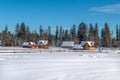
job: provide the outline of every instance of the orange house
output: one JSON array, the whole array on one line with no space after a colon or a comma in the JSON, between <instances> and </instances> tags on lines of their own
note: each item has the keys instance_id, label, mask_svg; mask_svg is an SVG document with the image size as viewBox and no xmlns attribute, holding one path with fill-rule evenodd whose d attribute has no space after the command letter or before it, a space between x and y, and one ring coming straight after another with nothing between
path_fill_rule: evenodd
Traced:
<instances>
[{"instance_id":1,"label":"orange house","mask_svg":"<svg viewBox=\"0 0 120 80\"><path fill-rule=\"evenodd\" d=\"M86 50L95 50L96 44L94 41L82 41L81 44L82 47L83 45L83 49Z\"/></svg>"},{"instance_id":2,"label":"orange house","mask_svg":"<svg viewBox=\"0 0 120 80\"><path fill-rule=\"evenodd\" d=\"M38 45L39 48L48 49L49 48L49 44L48 40L39 40Z\"/></svg>"}]
</instances>

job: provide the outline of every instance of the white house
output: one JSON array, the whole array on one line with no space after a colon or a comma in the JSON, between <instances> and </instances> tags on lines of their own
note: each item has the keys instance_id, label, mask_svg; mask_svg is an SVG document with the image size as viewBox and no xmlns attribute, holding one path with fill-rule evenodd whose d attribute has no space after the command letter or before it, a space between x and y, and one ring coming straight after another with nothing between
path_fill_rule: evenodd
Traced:
<instances>
[{"instance_id":1,"label":"white house","mask_svg":"<svg viewBox=\"0 0 120 80\"><path fill-rule=\"evenodd\" d=\"M75 44L73 47L74 50L79 50L84 48L79 44Z\"/></svg>"},{"instance_id":2,"label":"white house","mask_svg":"<svg viewBox=\"0 0 120 80\"><path fill-rule=\"evenodd\" d=\"M22 46L25 48L28 48L29 44L29 42L24 42Z\"/></svg>"},{"instance_id":3,"label":"white house","mask_svg":"<svg viewBox=\"0 0 120 80\"><path fill-rule=\"evenodd\" d=\"M73 48L74 44L74 42L72 41L63 41L62 45L60 46L63 48Z\"/></svg>"},{"instance_id":4,"label":"white house","mask_svg":"<svg viewBox=\"0 0 120 80\"><path fill-rule=\"evenodd\" d=\"M32 41L28 42L24 42L22 46L25 48L35 48L36 46L35 42L30 42Z\"/></svg>"}]
</instances>

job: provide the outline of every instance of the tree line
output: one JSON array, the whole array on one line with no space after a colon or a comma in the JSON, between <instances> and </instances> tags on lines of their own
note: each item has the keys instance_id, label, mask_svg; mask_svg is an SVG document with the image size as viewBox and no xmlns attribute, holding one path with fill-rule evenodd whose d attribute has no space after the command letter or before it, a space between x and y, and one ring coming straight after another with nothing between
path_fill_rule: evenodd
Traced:
<instances>
[{"instance_id":1,"label":"tree line","mask_svg":"<svg viewBox=\"0 0 120 80\"><path fill-rule=\"evenodd\" d=\"M73 41L78 40L80 44L81 41L95 41L97 45L97 46L106 47L119 47L120 41L120 26L118 25L116 25L116 36L113 37L113 31L111 31L109 26L106 22L104 25L102 29L100 31L98 24L96 23L95 25L91 24L87 25L86 23L82 22L77 26L74 24L73 25L68 28L70 29L64 29L64 27L62 26L56 26L55 33L52 33L51 29L52 27L50 26L49 25L47 29L44 29L42 25L39 26L39 31L33 30L31 31L29 27L30 26L28 26L23 22L20 24L16 23L18 24L16 25L14 33L12 33L8 30L8 26L6 25L4 30L0 33L0 39L3 43L4 46L18 46L22 45L23 42L28 41L32 41L37 43L39 39L40 40L47 40L49 41L51 45L58 46L60 46L63 41Z\"/></svg>"}]
</instances>

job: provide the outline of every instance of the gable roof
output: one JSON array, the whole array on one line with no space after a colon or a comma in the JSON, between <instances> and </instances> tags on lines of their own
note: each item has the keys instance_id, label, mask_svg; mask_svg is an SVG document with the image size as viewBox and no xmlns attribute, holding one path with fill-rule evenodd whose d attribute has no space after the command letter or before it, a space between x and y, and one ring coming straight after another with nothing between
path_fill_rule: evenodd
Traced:
<instances>
[{"instance_id":1,"label":"gable roof","mask_svg":"<svg viewBox=\"0 0 120 80\"><path fill-rule=\"evenodd\" d=\"M30 40L29 45L35 45L35 42L31 42Z\"/></svg>"},{"instance_id":2,"label":"gable roof","mask_svg":"<svg viewBox=\"0 0 120 80\"><path fill-rule=\"evenodd\" d=\"M38 45L47 45L48 44L48 40L39 40Z\"/></svg>"},{"instance_id":3,"label":"gable roof","mask_svg":"<svg viewBox=\"0 0 120 80\"><path fill-rule=\"evenodd\" d=\"M25 42L24 41L23 46L28 46L29 44L29 42Z\"/></svg>"},{"instance_id":4,"label":"gable roof","mask_svg":"<svg viewBox=\"0 0 120 80\"><path fill-rule=\"evenodd\" d=\"M30 42L32 41L28 42L24 42L23 45L24 46L35 45L35 42Z\"/></svg>"},{"instance_id":5,"label":"gable roof","mask_svg":"<svg viewBox=\"0 0 120 80\"><path fill-rule=\"evenodd\" d=\"M93 46L94 46L94 41L89 41L87 42L90 47Z\"/></svg>"},{"instance_id":6,"label":"gable roof","mask_svg":"<svg viewBox=\"0 0 120 80\"><path fill-rule=\"evenodd\" d=\"M80 45L83 47L86 43L91 47L94 46L94 41L82 41Z\"/></svg>"},{"instance_id":7,"label":"gable roof","mask_svg":"<svg viewBox=\"0 0 120 80\"><path fill-rule=\"evenodd\" d=\"M79 44L83 47L85 45L86 41L83 41Z\"/></svg>"}]
</instances>

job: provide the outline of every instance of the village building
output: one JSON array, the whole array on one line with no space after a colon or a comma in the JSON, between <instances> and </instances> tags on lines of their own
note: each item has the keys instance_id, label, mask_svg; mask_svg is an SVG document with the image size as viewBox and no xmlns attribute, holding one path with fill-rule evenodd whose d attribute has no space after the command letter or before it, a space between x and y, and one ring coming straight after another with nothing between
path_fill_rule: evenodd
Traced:
<instances>
[{"instance_id":1,"label":"village building","mask_svg":"<svg viewBox=\"0 0 120 80\"><path fill-rule=\"evenodd\" d=\"M36 48L36 46L35 42L29 42L29 44L28 48Z\"/></svg>"},{"instance_id":2,"label":"village building","mask_svg":"<svg viewBox=\"0 0 120 80\"><path fill-rule=\"evenodd\" d=\"M96 44L94 41L82 41L80 45L82 46L84 50L95 50Z\"/></svg>"},{"instance_id":3,"label":"village building","mask_svg":"<svg viewBox=\"0 0 120 80\"><path fill-rule=\"evenodd\" d=\"M36 46L35 42L30 42L32 41L28 42L24 42L22 46L24 47L22 48L36 48Z\"/></svg>"},{"instance_id":4,"label":"village building","mask_svg":"<svg viewBox=\"0 0 120 80\"><path fill-rule=\"evenodd\" d=\"M29 44L29 42L24 42L22 45L23 48L28 48Z\"/></svg>"},{"instance_id":5,"label":"village building","mask_svg":"<svg viewBox=\"0 0 120 80\"><path fill-rule=\"evenodd\" d=\"M49 48L49 44L48 40L39 40L38 43L38 48L48 49Z\"/></svg>"},{"instance_id":6,"label":"village building","mask_svg":"<svg viewBox=\"0 0 120 80\"><path fill-rule=\"evenodd\" d=\"M73 49L74 50L82 50L84 48L79 44L74 44Z\"/></svg>"},{"instance_id":7,"label":"village building","mask_svg":"<svg viewBox=\"0 0 120 80\"><path fill-rule=\"evenodd\" d=\"M74 44L74 42L72 41L63 41L62 45L60 46L63 48L73 48Z\"/></svg>"}]
</instances>

